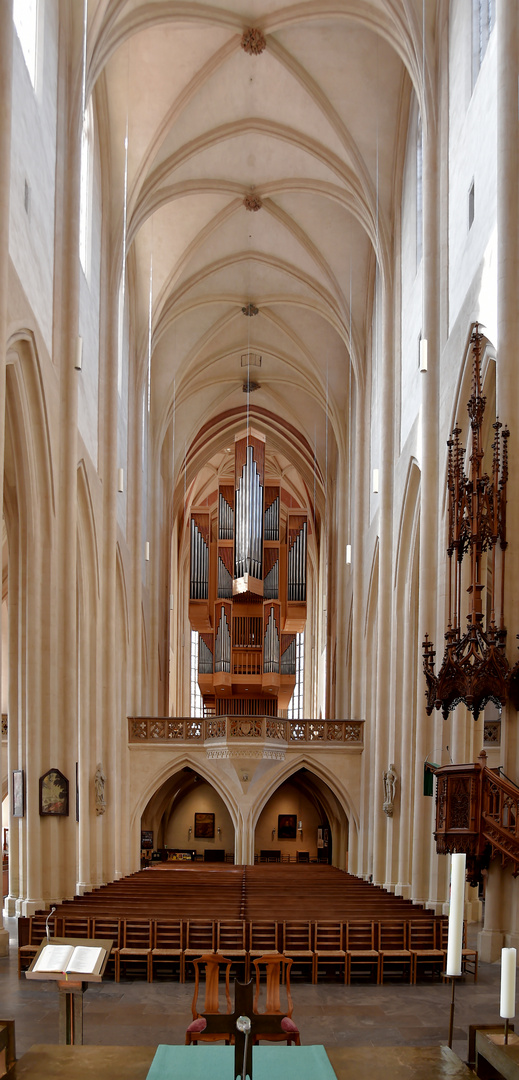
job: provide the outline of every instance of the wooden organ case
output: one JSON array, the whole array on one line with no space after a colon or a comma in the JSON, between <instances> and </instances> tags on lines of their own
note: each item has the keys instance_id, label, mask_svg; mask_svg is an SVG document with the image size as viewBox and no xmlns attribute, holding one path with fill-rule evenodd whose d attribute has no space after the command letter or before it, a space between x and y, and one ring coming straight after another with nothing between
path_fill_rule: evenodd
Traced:
<instances>
[{"instance_id":1,"label":"wooden organ case","mask_svg":"<svg viewBox=\"0 0 519 1080\"><path fill-rule=\"evenodd\" d=\"M206 715L257 716L275 716L288 706L294 689L296 676L296 634L303 631L306 618L308 509L288 506L295 501L283 492L280 479L265 477L265 436L250 427L235 438L235 470L234 485L228 480L220 483L216 508L193 507L190 520L190 589L189 618L193 629L199 632L198 680Z\"/></svg>"}]
</instances>

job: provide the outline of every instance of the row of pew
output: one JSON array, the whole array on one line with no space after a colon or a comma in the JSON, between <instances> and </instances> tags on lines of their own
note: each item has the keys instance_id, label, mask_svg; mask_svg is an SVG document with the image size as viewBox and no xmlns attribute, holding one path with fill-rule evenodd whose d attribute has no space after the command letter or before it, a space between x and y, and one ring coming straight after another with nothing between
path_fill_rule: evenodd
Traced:
<instances>
[{"instance_id":1,"label":"row of pew","mask_svg":"<svg viewBox=\"0 0 519 1080\"><path fill-rule=\"evenodd\" d=\"M117 980L127 970L143 971L150 982L160 970L182 981L191 975L191 959L215 950L230 958L241 976L248 978L251 960L267 952L280 952L293 959L293 972L315 982L327 973L347 982L359 975L380 983L395 974L412 982L419 976L443 971L447 942L447 919L338 869L325 865L269 864L249 866L185 864L146 869L58 905L48 924L53 936L112 939L111 967ZM29 965L46 932L46 912L41 912L29 919L19 918L19 974ZM477 978L477 953L464 945L464 966L470 965Z\"/></svg>"},{"instance_id":2,"label":"row of pew","mask_svg":"<svg viewBox=\"0 0 519 1080\"><path fill-rule=\"evenodd\" d=\"M184 983L191 962L203 954L217 952L233 962L236 976L248 981L252 961L267 954L279 953L292 960L293 971L316 984L320 976L331 975L349 984L353 977L368 978L379 984L395 976L416 983L418 976L441 975L446 964L448 919L442 916L413 919L331 921L327 920L288 920L281 923L275 920L198 920L68 916L46 919L42 914L19 920L18 976L30 965L49 928L50 937L108 939L113 941L110 958L116 982L131 968L144 971L149 982L159 972ZM477 978L477 951L463 947L463 966Z\"/></svg>"}]
</instances>

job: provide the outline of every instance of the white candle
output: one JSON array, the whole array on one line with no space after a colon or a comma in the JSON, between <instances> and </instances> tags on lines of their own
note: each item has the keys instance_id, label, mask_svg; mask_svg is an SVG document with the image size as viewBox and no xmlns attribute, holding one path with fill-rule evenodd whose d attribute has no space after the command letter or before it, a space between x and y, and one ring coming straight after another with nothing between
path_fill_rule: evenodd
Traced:
<instances>
[{"instance_id":1,"label":"white candle","mask_svg":"<svg viewBox=\"0 0 519 1080\"><path fill-rule=\"evenodd\" d=\"M500 1008L500 1016L511 1020L515 1015L516 970L516 948L503 948L501 955L501 985Z\"/></svg>"},{"instance_id":2,"label":"white candle","mask_svg":"<svg viewBox=\"0 0 519 1080\"><path fill-rule=\"evenodd\" d=\"M461 975L461 958L463 927L466 855L456 853L451 856L451 887L448 932L448 939L446 973L449 977Z\"/></svg>"}]
</instances>

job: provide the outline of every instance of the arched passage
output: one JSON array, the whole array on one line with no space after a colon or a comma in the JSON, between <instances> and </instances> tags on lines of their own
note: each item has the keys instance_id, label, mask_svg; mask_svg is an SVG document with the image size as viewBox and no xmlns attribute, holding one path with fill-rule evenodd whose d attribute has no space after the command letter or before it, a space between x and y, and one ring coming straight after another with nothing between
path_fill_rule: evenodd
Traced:
<instances>
[{"instance_id":1,"label":"arched passage","mask_svg":"<svg viewBox=\"0 0 519 1080\"><path fill-rule=\"evenodd\" d=\"M192 852L208 861L224 861L226 853L234 853L234 826L230 813L220 795L208 780L190 767L185 766L164 781L157 789L145 807L141 820L141 829L147 834L154 847L142 850L161 852L163 859L175 852Z\"/></svg>"},{"instance_id":2,"label":"arched passage","mask_svg":"<svg viewBox=\"0 0 519 1080\"><path fill-rule=\"evenodd\" d=\"M347 814L332 790L326 782L309 768L303 766L289 776L284 778L265 803L256 820L254 836L254 850L260 859L269 859L269 852L278 853L282 861L321 861L347 868L349 822Z\"/></svg>"}]
</instances>

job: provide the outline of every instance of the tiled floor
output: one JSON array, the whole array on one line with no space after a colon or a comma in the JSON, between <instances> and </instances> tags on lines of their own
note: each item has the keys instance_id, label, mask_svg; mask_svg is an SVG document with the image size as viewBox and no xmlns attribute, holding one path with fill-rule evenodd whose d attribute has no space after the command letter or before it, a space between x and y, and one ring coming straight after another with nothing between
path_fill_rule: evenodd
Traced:
<instances>
[{"instance_id":1,"label":"tiled floor","mask_svg":"<svg viewBox=\"0 0 519 1080\"><path fill-rule=\"evenodd\" d=\"M420 982L415 987L397 981L380 986L355 984L347 987L331 980L314 985L297 981L293 983L294 1016L304 1044L323 1043L328 1046L427 1046L447 1043L451 994L450 986L438 981ZM90 987L84 997L84 1043L111 1045L156 1045L160 1043L184 1043L185 1028L191 1019L192 983L154 981L151 985L140 979L128 979L117 984L110 980ZM9 958L0 958L0 1018L15 1018L17 1057L34 1043L58 1043L58 1012L57 989L52 983L18 980L15 940L16 920L8 920L12 940ZM477 984L468 976L458 981L456 988L453 1049L463 1060L467 1059L468 1024L499 1023L500 964L489 965L480 963ZM471 927L470 937L474 940L477 928Z\"/></svg>"}]
</instances>

